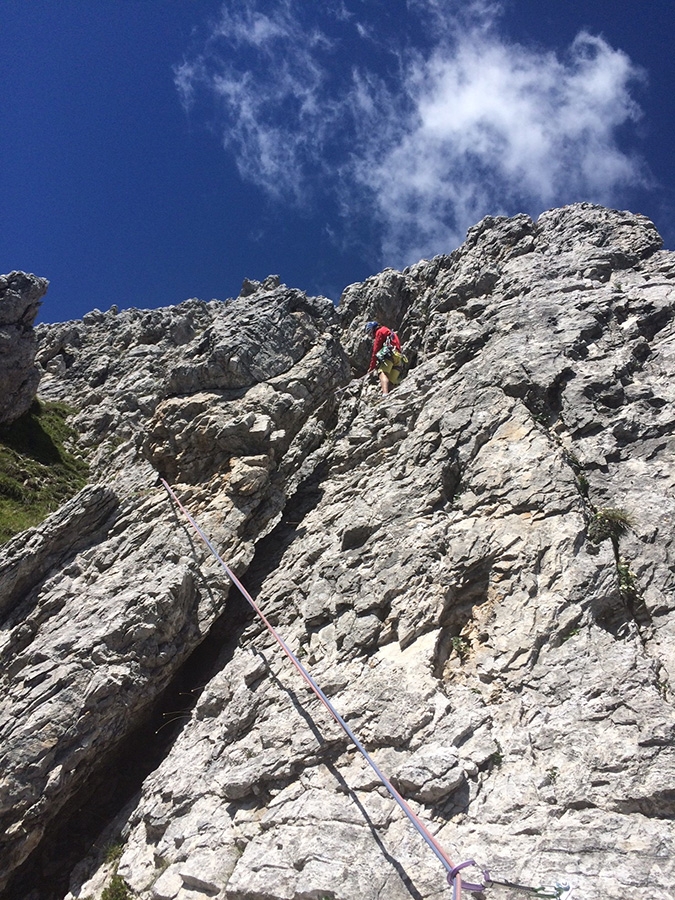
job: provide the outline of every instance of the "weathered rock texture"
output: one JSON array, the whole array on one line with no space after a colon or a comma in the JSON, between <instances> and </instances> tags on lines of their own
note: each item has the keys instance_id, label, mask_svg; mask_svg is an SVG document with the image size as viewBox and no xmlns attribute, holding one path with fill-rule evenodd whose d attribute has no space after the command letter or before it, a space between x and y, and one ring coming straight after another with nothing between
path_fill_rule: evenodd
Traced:
<instances>
[{"instance_id":1,"label":"weathered rock texture","mask_svg":"<svg viewBox=\"0 0 675 900\"><path fill-rule=\"evenodd\" d=\"M133 728L140 724L180 666L215 628L225 647L163 758L72 873L69 898L99 897L115 869L141 900L392 900L449 896L443 869L255 620L244 625L219 568L155 483L157 471L166 477L380 764L456 860L475 858L498 879L536 886L567 882L575 900L670 897L675 889L675 641L674 544L675 259L646 218L579 204L531 218L484 219L455 253L348 287L338 308L267 279L226 304L189 301L173 309L100 313L38 331L44 397L71 402L98 480L40 527L15 539L0 557L2 696L0 808L3 878L13 899L26 881L8 881L11 870L44 865L38 844ZM369 356L362 325L372 317L397 327L415 365L406 381L386 399L360 380ZM599 511L619 508L633 521L627 534L595 543ZM104 861L107 841L122 843L121 859ZM41 885L30 900L65 896ZM520 896L496 885L485 896Z\"/></svg>"},{"instance_id":2,"label":"weathered rock texture","mask_svg":"<svg viewBox=\"0 0 675 900\"><path fill-rule=\"evenodd\" d=\"M18 271L14 271L6 275L0 275L0 424L12 422L27 411L35 398L41 372L35 364L36 341L33 325L42 298L46 292L49 283L44 279Z\"/></svg>"}]
</instances>

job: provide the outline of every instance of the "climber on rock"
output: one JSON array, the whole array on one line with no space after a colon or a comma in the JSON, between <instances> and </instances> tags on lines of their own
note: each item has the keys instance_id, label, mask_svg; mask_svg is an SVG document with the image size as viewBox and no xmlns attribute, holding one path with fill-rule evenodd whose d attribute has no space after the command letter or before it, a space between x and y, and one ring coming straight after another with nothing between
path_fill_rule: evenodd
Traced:
<instances>
[{"instance_id":1,"label":"climber on rock","mask_svg":"<svg viewBox=\"0 0 675 900\"><path fill-rule=\"evenodd\" d=\"M397 334L386 326L380 324L375 321L369 321L366 326L366 334L373 339L373 344L370 365L367 373L377 369L379 379L383 395L388 394L391 386L397 385L401 379L407 359L402 353L400 341Z\"/></svg>"}]
</instances>

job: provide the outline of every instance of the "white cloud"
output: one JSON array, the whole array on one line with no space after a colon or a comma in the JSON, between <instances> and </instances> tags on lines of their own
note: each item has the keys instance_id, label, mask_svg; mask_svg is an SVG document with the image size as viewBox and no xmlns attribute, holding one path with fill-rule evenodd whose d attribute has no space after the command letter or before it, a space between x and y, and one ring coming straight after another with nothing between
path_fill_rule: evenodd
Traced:
<instances>
[{"instance_id":1,"label":"white cloud","mask_svg":"<svg viewBox=\"0 0 675 900\"><path fill-rule=\"evenodd\" d=\"M175 68L175 82L186 110L192 109L198 94L206 93L215 101L217 122L222 129L223 145L232 152L241 175L256 184L277 199L301 204L305 199L308 179L323 157L336 103L323 87L329 73L320 56L331 46L328 38L317 29L307 30L294 15L294 0L279 0L270 12L262 12L258 0L235 0L223 6L220 18L200 55Z\"/></svg>"},{"instance_id":2,"label":"white cloud","mask_svg":"<svg viewBox=\"0 0 675 900\"><path fill-rule=\"evenodd\" d=\"M451 51L442 46L410 68L406 87L414 101L415 114L410 116L405 134L378 160L361 158L357 175L372 191L387 227L384 256L408 262L440 244L457 244L467 227L485 214L537 209L576 199L590 199L609 204L620 189L643 178L641 164L618 148L615 137L618 127L638 117L639 111L628 90L637 74L629 59L600 38L581 33L563 62L553 54L509 45L491 33L481 36L469 32L460 36Z\"/></svg>"},{"instance_id":3,"label":"white cloud","mask_svg":"<svg viewBox=\"0 0 675 900\"><path fill-rule=\"evenodd\" d=\"M467 228L487 213L538 212L545 207L583 198L611 204L624 187L645 181L643 164L619 147L618 131L641 114L631 92L642 74L622 51L614 49L602 38L581 32L563 59L555 53L508 42L497 29L500 4L487 0L464 4L447 0L409 0L410 14L426 22L435 39L424 47L409 43L387 44L383 35L377 65L372 51L378 32L374 2L342 2L338 14L322 14L310 0L280 0L271 6L255 0L230 1L202 54L176 70L176 83L187 107L203 89L217 100L225 145L233 153L241 174L280 200L302 203L315 195L314 189L335 194L347 219L365 206L381 225L383 263L399 265L451 249L461 241Z\"/></svg>"}]
</instances>

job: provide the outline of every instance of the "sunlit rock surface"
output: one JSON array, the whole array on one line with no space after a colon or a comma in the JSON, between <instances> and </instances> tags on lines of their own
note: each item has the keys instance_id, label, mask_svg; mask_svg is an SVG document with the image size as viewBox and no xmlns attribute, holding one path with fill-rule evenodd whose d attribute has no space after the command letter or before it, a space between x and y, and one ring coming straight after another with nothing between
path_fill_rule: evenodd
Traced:
<instances>
[{"instance_id":1,"label":"sunlit rock surface","mask_svg":"<svg viewBox=\"0 0 675 900\"><path fill-rule=\"evenodd\" d=\"M675 890L675 714L674 472L675 262L648 219L578 204L530 218L484 219L455 253L348 287L339 306L287 288L275 277L245 284L239 299L225 303L192 301L164 310L91 313L82 321L38 328L42 395L77 406L75 422L90 453L96 481L38 528L16 538L0 554L2 706L0 805L4 894L34 900L99 898L115 874L141 900L362 900L446 897L449 891L443 868L258 622L247 618L223 573L156 481L165 477L384 770L457 863L474 857L495 879L537 887L569 884L574 900L669 897ZM141 743L124 767L140 774L132 790L109 803L76 859L57 866L59 842L78 832L78 814L98 807L85 786L109 775L116 750L147 722L174 677L216 639L216 653L171 726L170 739L156 761ZM414 368L387 399L361 377L369 359L362 325L373 317L398 329ZM626 514L628 530L596 543L598 513L608 509ZM485 896L519 896L494 885Z\"/></svg>"},{"instance_id":2,"label":"sunlit rock surface","mask_svg":"<svg viewBox=\"0 0 675 900\"><path fill-rule=\"evenodd\" d=\"M35 364L36 342L33 324L48 285L47 280L19 271L14 271L5 275L0 275L0 424L7 424L18 418L29 409L35 397L40 377L40 370Z\"/></svg>"}]
</instances>

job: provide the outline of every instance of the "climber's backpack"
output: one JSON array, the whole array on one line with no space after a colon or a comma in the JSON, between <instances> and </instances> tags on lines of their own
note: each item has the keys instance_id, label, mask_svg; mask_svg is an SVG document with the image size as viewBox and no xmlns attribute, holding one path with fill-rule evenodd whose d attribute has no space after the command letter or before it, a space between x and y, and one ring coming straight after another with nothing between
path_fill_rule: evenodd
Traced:
<instances>
[{"instance_id":1,"label":"climber's backpack","mask_svg":"<svg viewBox=\"0 0 675 900\"><path fill-rule=\"evenodd\" d=\"M399 381L403 379L408 374L409 368L409 359L404 353L394 350L392 359L393 363L393 368L397 369L399 374Z\"/></svg>"},{"instance_id":2,"label":"climber's backpack","mask_svg":"<svg viewBox=\"0 0 675 900\"><path fill-rule=\"evenodd\" d=\"M382 363L391 359L392 363L392 367L398 370L398 381L407 375L409 367L409 361L406 355L395 347L393 338L396 333L392 331L387 337L383 346L376 355L378 362Z\"/></svg>"},{"instance_id":3,"label":"climber's backpack","mask_svg":"<svg viewBox=\"0 0 675 900\"><path fill-rule=\"evenodd\" d=\"M396 349L393 341L393 337L396 333L392 331L388 335L381 349L377 352L376 357L379 362L384 362L392 357Z\"/></svg>"}]
</instances>

